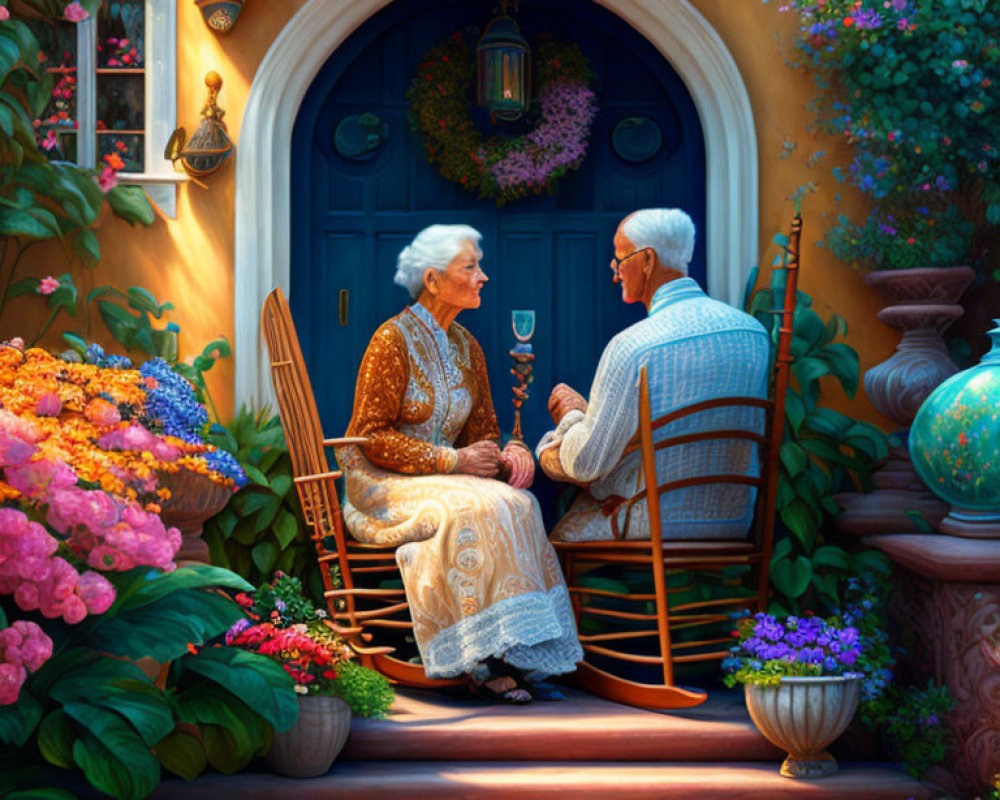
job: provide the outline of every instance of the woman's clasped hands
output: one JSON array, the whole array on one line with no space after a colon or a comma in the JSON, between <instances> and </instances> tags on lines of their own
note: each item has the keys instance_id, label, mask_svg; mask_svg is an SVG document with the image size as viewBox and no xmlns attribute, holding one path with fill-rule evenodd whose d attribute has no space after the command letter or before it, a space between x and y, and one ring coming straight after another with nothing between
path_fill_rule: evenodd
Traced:
<instances>
[{"instance_id":1,"label":"woman's clasped hands","mask_svg":"<svg viewBox=\"0 0 1000 800\"><path fill-rule=\"evenodd\" d=\"M458 459L455 469L456 473L473 475L478 477L491 478L497 477L501 472L509 474L508 483L514 488L524 489L532 484L534 473L534 459L530 451L522 444L512 441L501 451L495 442L485 439L457 450Z\"/></svg>"}]
</instances>

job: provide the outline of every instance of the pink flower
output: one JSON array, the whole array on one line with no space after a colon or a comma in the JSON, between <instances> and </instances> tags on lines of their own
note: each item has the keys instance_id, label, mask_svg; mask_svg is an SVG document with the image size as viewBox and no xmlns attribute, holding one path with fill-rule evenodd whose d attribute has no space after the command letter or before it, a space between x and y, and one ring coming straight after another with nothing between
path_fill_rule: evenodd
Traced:
<instances>
[{"instance_id":1,"label":"pink flower","mask_svg":"<svg viewBox=\"0 0 1000 800\"><path fill-rule=\"evenodd\" d=\"M8 9L4 6L0 6L0 21L4 21L9 20L10 15Z\"/></svg>"},{"instance_id":2,"label":"pink flower","mask_svg":"<svg viewBox=\"0 0 1000 800\"><path fill-rule=\"evenodd\" d=\"M50 151L58 147L58 142L55 131L54 129L50 128L45 139L41 143L41 147L48 151Z\"/></svg>"},{"instance_id":3,"label":"pink flower","mask_svg":"<svg viewBox=\"0 0 1000 800\"><path fill-rule=\"evenodd\" d=\"M35 446L18 437L0 430L0 468L15 465L21 465L27 463L36 450Z\"/></svg>"},{"instance_id":4,"label":"pink flower","mask_svg":"<svg viewBox=\"0 0 1000 800\"><path fill-rule=\"evenodd\" d=\"M92 571L87 571L80 578L77 588L77 594L82 600L90 614L101 614L107 611L114 602L116 595L113 585L101 575Z\"/></svg>"},{"instance_id":5,"label":"pink flower","mask_svg":"<svg viewBox=\"0 0 1000 800\"><path fill-rule=\"evenodd\" d=\"M117 172L111 166L105 166L97 178L97 180L103 192L108 192L118 184Z\"/></svg>"},{"instance_id":6,"label":"pink flower","mask_svg":"<svg viewBox=\"0 0 1000 800\"><path fill-rule=\"evenodd\" d=\"M54 462L45 458L22 465L8 467L6 471L7 482L23 494L30 496L43 496L48 492L58 488L66 488L76 485L77 479L75 474L64 462Z\"/></svg>"},{"instance_id":7,"label":"pink flower","mask_svg":"<svg viewBox=\"0 0 1000 800\"><path fill-rule=\"evenodd\" d=\"M49 506L47 514L47 521L58 533L66 533L69 529L79 525L85 525L94 532L113 524L118 520L118 510L111 496L100 490L84 490L73 487L53 490L49 494Z\"/></svg>"},{"instance_id":8,"label":"pink flower","mask_svg":"<svg viewBox=\"0 0 1000 800\"><path fill-rule=\"evenodd\" d=\"M88 18L89 16L88 12L83 8L77 0L75 0L64 8L64 18L72 22L79 22Z\"/></svg>"},{"instance_id":9,"label":"pink flower","mask_svg":"<svg viewBox=\"0 0 1000 800\"><path fill-rule=\"evenodd\" d=\"M20 417L5 409L0 409L0 431L4 431L25 441L33 443L41 441L45 436L36 425Z\"/></svg>"},{"instance_id":10,"label":"pink flower","mask_svg":"<svg viewBox=\"0 0 1000 800\"><path fill-rule=\"evenodd\" d=\"M56 417L60 414L62 407L62 402L56 392L49 392L40 396L37 401L35 411L36 416L43 417Z\"/></svg>"},{"instance_id":11,"label":"pink flower","mask_svg":"<svg viewBox=\"0 0 1000 800\"><path fill-rule=\"evenodd\" d=\"M26 678L26 671L23 666L0 662L0 705L7 705L12 704L17 701L20 688Z\"/></svg>"}]
</instances>

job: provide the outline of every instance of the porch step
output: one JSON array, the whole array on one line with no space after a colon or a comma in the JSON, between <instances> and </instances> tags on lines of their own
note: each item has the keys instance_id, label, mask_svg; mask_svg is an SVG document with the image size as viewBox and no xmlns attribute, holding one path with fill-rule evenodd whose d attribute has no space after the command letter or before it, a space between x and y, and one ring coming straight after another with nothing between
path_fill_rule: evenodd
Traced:
<instances>
[{"instance_id":1,"label":"porch step","mask_svg":"<svg viewBox=\"0 0 1000 800\"><path fill-rule=\"evenodd\" d=\"M460 763L339 761L327 775L309 780L286 779L271 774L205 775L190 785L174 779L167 780L151 795L150 800L217 800L221 797L238 797L242 800L356 800L367 797L382 800L554 800L609 800L690 800L803 800L929 800L936 795L928 788L892 768L855 762L842 765L836 776L814 781L793 780L780 777L777 763L666 763L592 764L557 762Z\"/></svg>"},{"instance_id":2,"label":"porch step","mask_svg":"<svg viewBox=\"0 0 1000 800\"><path fill-rule=\"evenodd\" d=\"M784 755L761 736L747 714L741 692L714 694L700 707L672 712L652 712L602 700L584 692L567 688L565 702L535 702L525 706L490 704L474 699L399 688L391 714L386 720L354 719L349 740L340 760L479 761L701 762L719 760L777 763Z\"/></svg>"}]
</instances>

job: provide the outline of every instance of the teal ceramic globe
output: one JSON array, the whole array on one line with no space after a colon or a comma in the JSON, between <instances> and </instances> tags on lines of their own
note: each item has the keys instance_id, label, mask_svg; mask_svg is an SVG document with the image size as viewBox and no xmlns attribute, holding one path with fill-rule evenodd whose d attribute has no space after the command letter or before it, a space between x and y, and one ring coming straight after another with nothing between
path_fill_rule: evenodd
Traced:
<instances>
[{"instance_id":1,"label":"teal ceramic globe","mask_svg":"<svg viewBox=\"0 0 1000 800\"><path fill-rule=\"evenodd\" d=\"M1000 514L1000 320L993 320L999 326L989 332L993 346L979 364L952 376L935 389L921 406L912 424L909 437L909 448L913 465L920 477L933 492L957 509Z\"/></svg>"}]
</instances>

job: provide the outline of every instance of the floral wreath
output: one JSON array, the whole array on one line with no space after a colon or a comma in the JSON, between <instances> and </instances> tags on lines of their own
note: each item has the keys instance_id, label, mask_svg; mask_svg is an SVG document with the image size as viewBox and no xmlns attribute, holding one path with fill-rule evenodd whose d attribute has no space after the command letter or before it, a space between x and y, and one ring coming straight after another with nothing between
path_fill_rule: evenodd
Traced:
<instances>
[{"instance_id":1,"label":"floral wreath","mask_svg":"<svg viewBox=\"0 0 1000 800\"><path fill-rule=\"evenodd\" d=\"M589 85L593 73L577 44L560 42L543 35L533 65L537 78L539 119L531 131L516 137L491 137L486 141L468 114L470 99L475 77L475 54L458 32L430 49L422 59L407 94L412 129L422 140L429 162L437 167L442 176L482 198L494 198L498 206L532 194L554 193L559 178L582 164L587 150L593 120L597 113L596 95Z\"/></svg>"}]
</instances>

